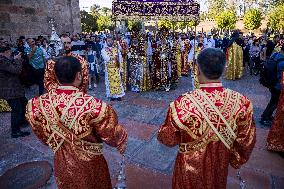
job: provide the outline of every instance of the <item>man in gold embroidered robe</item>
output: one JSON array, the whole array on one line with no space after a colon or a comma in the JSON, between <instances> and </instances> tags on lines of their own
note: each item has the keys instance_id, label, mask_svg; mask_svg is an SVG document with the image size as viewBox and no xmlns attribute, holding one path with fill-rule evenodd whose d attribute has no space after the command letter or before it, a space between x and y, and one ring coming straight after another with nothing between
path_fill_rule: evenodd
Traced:
<instances>
[{"instance_id":1,"label":"man in gold embroidered robe","mask_svg":"<svg viewBox=\"0 0 284 189\"><path fill-rule=\"evenodd\" d=\"M158 140L162 143L170 147L179 145L179 152L177 156L174 169L172 185L174 189L226 189L228 170L229 165L237 169L242 165L247 162L255 144L256 136L255 131L255 125L253 119L253 108L251 102L244 96L239 93L223 87L220 80L225 64L225 55L221 50L209 48L202 51L197 58L199 72L198 76L201 83L200 88L191 92L186 93L170 104L167 116L165 122L161 127L158 133Z\"/></svg>"},{"instance_id":2,"label":"man in gold embroidered robe","mask_svg":"<svg viewBox=\"0 0 284 189\"><path fill-rule=\"evenodd\" d=\"M85 92L87 92L87 87L89 83L89 71L88 64L84 58L83 58L79 55L77 55L71 52L71 39L68 37L66 37L61 39L63 44L64 44L64 50L61 55L67 56L71 56L77 58L80 62L82 69L82 79L83 79L82 83L79 87L80 91ZM52 90L56 90L59 84L58 83L56 79L56 77L54 69L55 61L51 59L51 60L48 61L46 65L44 77L44 84L45 88L48 92Z\"/></svg>"},{"instance_id":3,"label":"man in gold embroidered robe","mask_svg":"<svg viewBox=\"0 0 284 189\"><path fill-rule=\"evenodd\" d=\"M232 38L227 47L227 66L225 74L225 79L229 80L233 80L240 79L243 75L243 68L244 70L243 63L243 50L241 46L236 43L236 41L239 37L239 34L240 33L236 32L232 34Z\"/></svg>"},{"instance_id":4,"label":"man in gold embroidered robe","mask_svg":"<svg viewBox=\"0 0 284 189\"><path fill-rule=\"evenodd\" d=\"M34 132L40 140L54 151L54 172L58 188L63 189L111 189L111 181L107 163L102 153L103 142L118 149L120 153L124 153L127 141L127 132L122 126L118 124L117 116L113 108L100 100L80 91L79 87L82 82L81 65L77 59L71 56L66 56L59 59L55 65L55 73L60 84L56 90L52 90L41 96L30 100L27 107L26 116Z\"/></svg>"},{"instance_id":5,"label":"man in gold embroidered robe","mask_svg":"<svg viewBox=\"0 0 284 189\"><path fill-rule=\"evenodd\" d=\"M107 39L107 46L104 47L101 52L105 65L105 76L106 96L112 100L118 100L120 101L121 99L125 94L120 74L120 65L122 62L122 58L121 53L119 49L116 44L113 43L113 39L112 36L108 36Z\"/></svg>"}]
</instances>

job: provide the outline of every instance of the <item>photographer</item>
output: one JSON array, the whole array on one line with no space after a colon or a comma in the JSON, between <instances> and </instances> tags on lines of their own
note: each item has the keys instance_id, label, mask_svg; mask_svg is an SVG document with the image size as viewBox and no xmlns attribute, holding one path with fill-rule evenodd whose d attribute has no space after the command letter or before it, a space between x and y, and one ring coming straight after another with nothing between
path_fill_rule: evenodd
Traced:
<instances>
[{"instance_id":1,"label":"photographer","mask_svg":"<svg viewBox=\"0 0 284 189\"><path fill-rule=\"evenodd\" d=\"M0 99L5 99L8 103L12 109L11 118L11 128L12 132L11 134L12 138L22 137L26 136L30 134L29 132L22 132L19 127L24 123L25 117L24 118L25 112L24 102L25 100L25 92L23 87L20 82L19 77L22 68L22 64L21 53L19 53L12 58L12 53L11 48L7 45L2 45L0 48Z\"/></svg>"},{"instance_id":2,"label":"photographer","mask_svg":"<svg viewBox=\"0 0 284 189\"><path fill-rule=\"evenodd\" d=\"M29 73L32 74L33 74L34 80L34 81L39 87L39 95L43 94L44 92L44 85L43 81L44 77L44 69L46 60L45 59L43 49L38 46L36 46L35 40L31 38L28 38L27 41L29 46L30 47L25 49L25 54L26 52L29 60L29 64L33 67L33 73Z\"/></svg>"}]
</instances>

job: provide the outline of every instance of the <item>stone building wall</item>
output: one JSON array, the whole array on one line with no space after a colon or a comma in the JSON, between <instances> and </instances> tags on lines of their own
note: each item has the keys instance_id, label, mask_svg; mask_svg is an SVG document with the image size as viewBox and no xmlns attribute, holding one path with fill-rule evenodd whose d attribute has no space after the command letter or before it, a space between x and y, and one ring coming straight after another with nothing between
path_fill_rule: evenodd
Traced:
<instances>
[{"instance_id":1,"label":"stone building wall","mask_svg":"<svg viewBox=\"0 0 284 189\"><path fill-rule=\"evenodd\" d=\"M51 34L51 26L49 22L52 17L55 22L55 27L58 34L65 32L81 32L80 17L79 0L0 0L0 37L2 37L13 40L22 35L29 37L34 37L40 35L47 36Z\"/></svg>"}]
</instances>

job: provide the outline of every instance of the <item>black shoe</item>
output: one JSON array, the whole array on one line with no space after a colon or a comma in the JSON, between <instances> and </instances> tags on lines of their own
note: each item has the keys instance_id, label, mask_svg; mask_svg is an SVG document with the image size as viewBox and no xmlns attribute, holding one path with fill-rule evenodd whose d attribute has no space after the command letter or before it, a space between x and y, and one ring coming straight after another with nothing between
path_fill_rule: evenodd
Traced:
<instances>
[{"instance_id":1,"label":"black shoe","mask_svg":"<svg viewBox=\"0 0 284 189\"><path fill-rule=\"evenodd\" d=\"M110 98L110 101L115 101L115 98Z\"/></svg>"},{"instance_id":2,"label":"black shoe","mask_svg":"<svg viewBox=\"0 0 284 189\"><path fill-rule=\"evenodd\" d=\"M272 121L268 120L261 120L260 123L265 126L269 126L269 128L272 124Z\"/></svg>"},{"instance_id":3,"label":"black shoe","mask_svg":"<svg viewBox=\"0 0 284 189\"><path fill-rule=\"evenodd\" d=\"M17 131L19 132L15 132L11 134L12 139L13 138L24 137L30 135L30 132Z\"/></svg>"},{"instance_id":4,"label":"black shoe","mask_svg":"<svg viewBox=\"0 0 284 189\"><path fill-rule=\"evenodd\" d=\"M122 98L120 97L115 100L119 101L122 101Z\"/></svg>"}]
</instances>

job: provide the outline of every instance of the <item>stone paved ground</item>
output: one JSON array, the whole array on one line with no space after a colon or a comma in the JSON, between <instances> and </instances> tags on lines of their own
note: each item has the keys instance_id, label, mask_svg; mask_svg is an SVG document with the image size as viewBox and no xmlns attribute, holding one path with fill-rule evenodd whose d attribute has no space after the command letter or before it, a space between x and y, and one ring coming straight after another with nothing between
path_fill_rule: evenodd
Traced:
<instances>
[{"instance_id":1,"label":"stone paved ground","mask_svg":"<svg viewBox=\"0 0 284 189\"><path fill-rule=\"evenodd\" d=\"M157 141L156 136L159 126L163 123L167 110L168 104L181 94L192 89L190 78L182 78L176 90L168 92L159 92L153 91L141 93L136 93L128 92L122 102L110 102L118 113L119 122L125 126L129 134L129 140L126 153L127 161L126 171L127 185L129 189L167 189L171 188L171 178L175 157L177 152L177 148L168 148L164 146ZM244 76L244 78L237 81L224 81L224 85L242 93L250 98L254 105L255 118L257 122L257 142L254 150L248 163L241 168L241 173L243 178L247 184L247 189L280 189L284 188L284 160L277 154L266 151L265 144L268 132L268 128L261 127L258 123L260 115L267 103L269 98L268 92L259 84L256 77ZM8 130L2 128L0 140L0 176L8 169L20 163L37 160L48 160L52 165L53 155L51 151L37 140L34 135L19 139L11 139L7 134ZM116 150L105 145L104 153L114 182L121 158ZM236 171L230 167L228 181L228 189L239 188L239 182L236 176ZM90 93L101 99L107 101L104 95L104 84L100 83L96 91ZM51 189L57 188L53 176L44 188ZM33 90L28 90L28 96L32 96Z\"/></svg>"}]
</instances>

